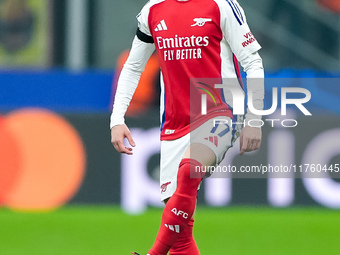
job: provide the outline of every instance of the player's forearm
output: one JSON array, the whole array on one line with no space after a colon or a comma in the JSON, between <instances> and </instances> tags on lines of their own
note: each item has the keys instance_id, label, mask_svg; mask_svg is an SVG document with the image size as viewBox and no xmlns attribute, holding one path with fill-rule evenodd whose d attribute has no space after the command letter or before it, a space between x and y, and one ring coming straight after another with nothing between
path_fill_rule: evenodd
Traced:
<instances>
[{"instance_id":1,"label":"player's forearm","mask_svg":"<svg viewBox=\"0 0 340 255\"><path fill-rule=\"evenodd\" d=\"M128 107L131 101L140 79L141 74L144 70L146 64L148 60L152 54L154 50L154 44L147 44L141 41L135 36L129 56L121 72L118 82L113 108L110 121L110 128L116 125L124 124L124 117Z\"/></svg>"},{"instance_id":2,"label":"player's forearm","mask_svg":"<svg viewBox=\"0 0 340 255\"><path fill-rule=\"evenodd\" d=\"M110 121L110 128L116 125L123 124L125 123L124 117L126 112L129 105L140 80L141 72L132 71L124 67L119 77L117 91L116 91L114 103Z\"/></svg>"},{"instance_id":3,"label":"player's forearm","mask_svg":"<svg viewBox=\"0 0 340 255\"><path fill-rule=\"evenodd\" d=\"M244 60L241 64L247 74L247 84L248 98L252 99L250 103L252 103L253 107L258 110L263 110L264 90L264 71L263 67L262 60L258 53L254 53L249 57ZM249 103L248 106L246 116L246 125L249 120L261 120L262 116L252 113L249 109ZM257 125L257 123L253 122L252 125Z\"/></svg>"}]
</instances>

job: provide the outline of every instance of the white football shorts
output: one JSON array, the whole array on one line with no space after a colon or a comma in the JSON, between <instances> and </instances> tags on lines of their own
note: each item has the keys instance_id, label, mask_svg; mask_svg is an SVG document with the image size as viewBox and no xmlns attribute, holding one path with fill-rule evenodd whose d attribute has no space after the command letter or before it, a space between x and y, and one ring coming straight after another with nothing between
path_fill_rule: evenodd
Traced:
<instances>
[{"instance_id":1,"label":"white football shorts","mask_svg":"<svg viewBox=\"0 0 340 255\"><path fill-rule=\"evenodd\" d=\"M230 118L225 116L221 116L209 120L188 134L176 140L167 140L161 141L161 151L160 174L160 180L161 200L163 201L172 196L176 189L177 185L177 174L180 162L189 145L195 143L199 143L207 146L215 153L217 165L223 160L223 159L228 149L233 146L233 144L239 136L241 130L240 126L236 126L232 127Z\"/></svg>"}]
</instances>

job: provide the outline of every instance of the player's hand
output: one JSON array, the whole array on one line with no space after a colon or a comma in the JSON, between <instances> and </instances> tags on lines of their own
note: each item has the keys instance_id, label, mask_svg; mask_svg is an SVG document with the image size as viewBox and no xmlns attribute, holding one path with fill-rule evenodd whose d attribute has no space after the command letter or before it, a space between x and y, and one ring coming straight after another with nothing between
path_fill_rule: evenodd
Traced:
<instances>
[{"instance_id":1,"label":"player's hand","mask_svg":"<svg viewBox=\"0 0 340 255\"><path fill-rule=\"evenodd\" d=\"M123 153L130 155L132 155L132 148L130 147L126 147L124 144L124 140L126 137L129 143L132 147L135 147L135 143L133 139L132 138L131 133L128 128L125 124L121 124L123 125L118 125L114 126L111 130L111 142L115 148L118 152Z\"/></svg>"},{"instance_id":2,"label":"player's hand","mask_svg":"<svg viewBox=\"0 0 340 255\"><path fill-rule=\"evenodd\" d=\"M242 130L241 134L240 135L240 155L242 155L245 153L243 152L248 152L256 150L260 147L261 143L262 136L262 132L261 129L255 127L245 126Z\"/></svg>"}]
</instances>

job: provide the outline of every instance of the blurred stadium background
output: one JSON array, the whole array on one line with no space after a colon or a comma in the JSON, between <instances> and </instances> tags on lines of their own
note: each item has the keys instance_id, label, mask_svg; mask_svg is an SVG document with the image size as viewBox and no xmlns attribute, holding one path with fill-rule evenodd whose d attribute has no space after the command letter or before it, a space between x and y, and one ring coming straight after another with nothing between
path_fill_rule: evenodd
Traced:
<instances>
[{"instance_id":1,"label":"blurred stadium background","mask_svg":"<svg viewBox=\"0 0 340 255\"><path fill-rule=\"evenodd\" d=\"M0 0L0 255L43 254L127 254L131 249L145 253L153 241L158 227L162 205L159 201L158 171L159 167L158 114L158 65L156 56L151 58L128 112L127 123L132 131L137 144L134 157L119 156L110 144L109 119L117 78L136 30L135 17L146 2L141 0ZM340 28L340 0L238 0L245 10L252 31L263 47L261 52L268 80L266 89L270 96L273 86L300 86L311 90L312 99L308 106L314 115L310 118L302 116L292 109L287 118L298 118L299 124L297 128L264 127L263 145L259 151L243 157L237 156L237 147L230 152L223 164L246 165L283 165L311 163L315 162L334 166L340 163ZM308 178L302 175L298 177L247 179L213 178L206 180L199 194L195 233L202 254L340 254L340 183L337 175L327 175L322 178ZM265 105L270 107L271 100L267 100Z\"/></svg>"}]
</instances>

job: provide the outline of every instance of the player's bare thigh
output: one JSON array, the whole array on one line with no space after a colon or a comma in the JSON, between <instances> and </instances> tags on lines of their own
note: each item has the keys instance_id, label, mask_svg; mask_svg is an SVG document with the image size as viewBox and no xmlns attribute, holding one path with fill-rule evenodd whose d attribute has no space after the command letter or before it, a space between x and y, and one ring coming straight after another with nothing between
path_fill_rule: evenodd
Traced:
<instances>
[{"instance_id":1,"label":"player's bare thigh","mask_svg":"<svg viewBox=\"0 0 340 255\"><path fill-rule=\"evenodd\" d=\"M194 143L189 146L184 155L183 158L188 158L196 160L202 164L204 166L212 166L216 164L216 156L214 152L207 146L203 144L198 143Z\"/></svg>"},{"instance_id":2,"label":"player's bare thigh","mask_svg":"<svg viewBox=\"0 0 340 255\"><path fill-rule=\"evenodd\" d=\"M191 142L184 154L183 158L188 158L196 160L204 166L214 166L221 162L226 152L232 145L232 140L234 140L233 129L234 128L227 123L231 123L231 118L222 116L215 118L209 120L203 124L198 128L191 132Z\"/></svg>"}]
</instances>

